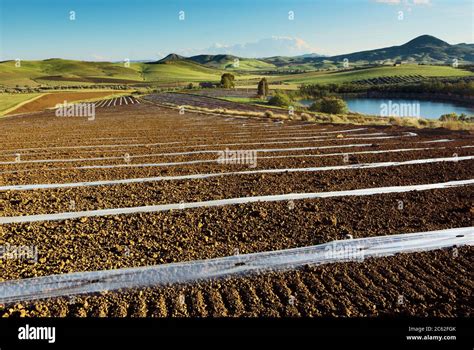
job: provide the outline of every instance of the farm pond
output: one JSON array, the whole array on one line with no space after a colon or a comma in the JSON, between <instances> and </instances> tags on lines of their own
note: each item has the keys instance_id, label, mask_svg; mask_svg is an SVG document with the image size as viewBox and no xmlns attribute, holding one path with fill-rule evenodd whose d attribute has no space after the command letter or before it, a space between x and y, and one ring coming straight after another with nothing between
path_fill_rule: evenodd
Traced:
<instances>
[{"instance_id":1,"label":"farm pond","mask_svg":"<svg viewBox=\"0 0 474 350\"><path fill-rule=\"evenodd\" d=\"M452 102L403 99L365 98L358 98L344 98L350 111L360 113L373 115L388 116L411 117L421 117L431 119L437 119L444 114L454 113L459 114L463 113L467 115L474 115L474 108ZM315 101L308 99L298 101L305 106L309 106Z\"/></svg>"}]
</instances>

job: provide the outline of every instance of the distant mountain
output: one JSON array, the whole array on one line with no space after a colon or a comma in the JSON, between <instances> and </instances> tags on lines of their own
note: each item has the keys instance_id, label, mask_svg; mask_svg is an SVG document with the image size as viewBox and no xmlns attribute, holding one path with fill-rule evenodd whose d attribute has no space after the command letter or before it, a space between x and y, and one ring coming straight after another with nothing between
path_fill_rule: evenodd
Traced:
<instances>
[{"instance_id":1,"label":"distant mountain","mask_svg":"<svg viewBox=\"0 0 474 350\"><path fill-rule=\"evenodd\" d=\"M361 61L375 62L380 61L405 61L423 63L449 63L456 59L460 62L465 61L470 62L474 62L474 44L464 44L452 45L433 36L427 35L422 35L402 45L389 47L334 56L327 58L333 61L341 61L347 58L350 62Z\"/></svg>"},{"instance_id":2,"label":"distant mountain","mask_svg":"<svg viewBox=\"0 0 474 350\"><path fill-rule=\"evenodd\" d=\"M278 56L263 58L244 58L226 54L212 55L199 55L186 57L173 53L157 61L146 62L134 61L124 64L124 62L103 62L71 60L53 58L36 61L22 61L21 66L27 69L18 69L12 60L0 62L0 86L14 87L19 86L37 86L46 85L57 86L71 84L79 85L100 84L141 84L154 83L171 84L210 81L218 81L224 71L230 71L239 77L249 73L248 78L253 80L255 76L279 72L284 76L288 73L292 74L288 80L296 80L298 73L313 72L317 70L335 70L341 67L343 60L347 58L352 65L362 67L370 63L378 63L389 64L396 61L433 64L452 64L456 58L459 64L469 63L474 64L474 43L461 43L453 45L430 35L422 35L402 45L327 57L312 53L293 57ZM462 75L468 72L460 70L455 74L449 70L449 74ZM300 77L302 82L311 81L312 77Z\"/></svg>"},{"instance_id":3,"label":"distant mountain","mask_svg":"<svg viewBox=\"0 0 474 350\"><path fill-rule=\"evenodd\" d=\"M179 61L187 59L183 56L173 53L171 53L165 57L155 62L149 62L152 63L165 63L175 61Z\"/></svg>"},{"instance_id":4,"label":"distant mountain","mask_svg":"<svg viewBox=\"0 0 474 350\"><path fill-rule=\"evenodd\" d=\"M202 54L204 55L200 55L189 57L189 60L205 65L220 67L223 65L233 64L235 62L242 60L242 59L236 56L232 55L224 54L212 55Z\"/></svg>"},{"instance_id":5,"label":"distant mountain","mask_svg":"<svg viewBox=\"0 0 474 350\"><path fill-rule=\"evenodd\" d=\"M294 57L301 58L312 58L321 57L325 57L327 56L316 53L308 53L310 54L305 54L297 56Z\"/></svg>"},{"instance_id":6,"label":"distant mountain","mask_svg":"<svg viewBox=\"0 0 474 350\"><path fill-rule=\"evenodd\" d=\"M317 53L312 53L296 56L278 56L263 58L243 58L228 54L209 55L205 54L187 57L173 53L154 63L166 63L176 61L184 61L193 62L211 68L218 69L250 71L279 69L294 70L309 70L329 68L334 68L346 58L350 62L383 63L399 61L417 63L452 64L456 58L459 63L474 63L474 44L463 43L452 45L431 35L421 35L402 45L332 56L324 56Z\"/></svg>"},{"instance_id":7,"label":"distant mountain","mask_svg":"<svg viewBox=\"0 0 474 350\"><path fill-rule=\"evenodd\" d=\"M205 54L188 57L186 57L173 53L156 62L149 62L153 64L158 63L158 64L176 62L188 62L215 69L238 70L268 70L276 68L273 64L265 62L262 60L251 58L243 58L232 55L224 54L213 55Z\"/></svg>"}]
</instances>

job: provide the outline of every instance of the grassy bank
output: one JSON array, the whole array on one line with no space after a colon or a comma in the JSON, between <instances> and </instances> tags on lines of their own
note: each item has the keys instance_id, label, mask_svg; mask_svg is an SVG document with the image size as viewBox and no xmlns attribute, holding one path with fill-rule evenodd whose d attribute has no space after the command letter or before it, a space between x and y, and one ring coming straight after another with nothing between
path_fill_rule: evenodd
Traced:
<instances>
[{"instance_id":1,"label":"grassy bank","mask_svg":"<svg viewBox=\"0 0 474 350\"><path fill-rule=\"evenodd\" d=\"M297 110L290 114L287 109L273 106L266 111L262 112L241 111L236 109L217 108L213 109L188 105L176 105L169 103L162 103L161 106L176 109L183 108L189 112L212 114L234 117L234 116L264 118L272 119L276 121L285 121L298 120L313 123L349 124L356 125L393 125L417 128L445 128L451 130L469 130L474 131L474 124L460 121L448 121L430 120L422 118L398 117L384 117L351 113L345 114L328 114Z\"/></svg>"}]
</instances>

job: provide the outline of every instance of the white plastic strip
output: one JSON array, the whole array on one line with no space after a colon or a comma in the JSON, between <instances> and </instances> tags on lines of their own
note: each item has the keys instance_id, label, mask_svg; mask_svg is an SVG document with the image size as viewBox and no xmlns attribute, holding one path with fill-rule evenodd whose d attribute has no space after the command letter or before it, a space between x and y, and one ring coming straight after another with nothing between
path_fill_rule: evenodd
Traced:
<instances>
[{"instance_id":1,"label":"white plastic strip","mask_svg":"<svg viewBox=\"0 0 474 350\"><path fill-rule=\"evenodd\" d=\"M474 179L470 179L441 183L403 186L381 187L351 190L313 193L294 193L275 195L242 197L216 200L156 205L136 207L130 207L107 209L58 213L7 217L0 217L0 224L22 223L44 221L52 221L74 219L85 217L96 217L112 215L130 214L160 212L172 210L181 210L205 207L213 207L227 205L233 205L260 202L270 202L294 200L318 198L324 198L348 196L362 196L379 194L398 193L402 193L412 191L419 191L457 187L474 184Z\"/></svg>"},{"instance_id":2,"label":"white plastic strip","mask_svg":"<svg viewBox=\"0 0 474 350\"><path fill-rule=\"evenodd\" d=\"M451 142L455 140L449 139L440 139L436 140L431 140L418 142L421 143L442 143Z\"/></svg>"},{"instance_id":3,"label":"white plastic strip","mask_svg":"<svg viewBox=\"0 0 474 350\"><path fill-rule=\"evenodd\" d=\"M456 246L470 245L474 244L474 227L467 227L434 231L403 234L346 240L299 248L231 256L220 258L132 268L73 273L0 282L0 304L6 304L48 298L117 290L127 288L141 288L195 282L232 276L236 277L258 272L281 271L292 269L307 265L316 265L352 261L362 261L367 258L373 258L397 254L432 250Z\"/></svg>"},{"instance_id":4,"label":"white plastic strip","mask_svg":"<svg viewBox=\"0 0 474 350\"><path fill-rule=\"evenodd\" d=\"M332 141L336 141L316 138L311 140L295 140L275 141L261 142L239 143L213 144L190 145L182 146L176 146L179 148L193 148L210 147L223 146L227 147L232 146L250 146L270 144L282 144L305 143ZM54 163L77 162L120 159L124 157L96 157L94 158L73 158L45 159L39 159L19 161L12 161L0 162L0 165L25 164L32 163ZM397 138L395 137L357 137L355 138L347 138L343 140L375 140L383 138ZM180 151L180 155L186 154L207 153L211 152L212 153L220 152L222 150L212 150L208 151L205 150L201 151L194 151L186 153ZM167 155L164 153L160 153L158 154L146 154L131 156L129 157L149 157ZM123 144L122 146L130 147L129 145ZM156 144L150 144L147 146L153 146ZM143 146L146 144L140 144ZM138 145L136 144L132 146Z\"/></svg>"},{"instance_id":5,"label":"white plastic strip","mask_svg":"<svg viewBox=\"0 0 474 350\"><path fill-rule=\"evenodd\" d=\"M45 169L43 168L35 169L37 168L16 170L11 170L0 172L0 174L5 174L22 173L36 171L49 171L64 170L87 169L102 169L121 168L125 167L129 168L142 167L156 167L165 166L186 165L204 163L214 163L218 161L214 159L215 160L199 160L178 162L162 163L152 163L130 164L95 165L85 166L50 168ZM300 151L313 150L342 148L365 147L373 146L371 144L349 144L351 145L328 146L310 147L288 148L253 149L248 151L263 152L277 152ZM180 152L156 154L153 156L173 156L197 154L219 154L220 150L203 150L205 151ZM137 156L129 156L131 158ZM120 157L119 158L124 159L124 157Z\"/></svg>"},{"instance_id":6,"label":"white plastic strip","mask_svg":"<svg viewBox=\"0 0 474 350\"><path fill-rule=\"evenodd\" d=\"M55 184L42 184L14 185L0 186L0 191L11 191L15 190L20 191L24 190L47 189L67 188L78 187L84 187L138 183L180 180L190 180L203 179L215 177L238 175L246 175L268 173L274 174L281 173L306 172L313 172L339 170L364 169L387 167L444 162L454 162L474 159L474 156L465 156L461 157L456 157L420 159L398 162L389 162L367 163L353 164L338 166L312 167L300 168L266 169L231 172L196 174L173 176L162 176L154 177L98 181ZM344 155L339 152L338 155ZM383 152L381 151L373 151L376 152Z\"/></svg>"},{"instance_id":7,"label":"white plastic strip","mask_svg":"<svg viewBox=\"0 0 474 350\"><path fill-rule=\"evenodd\" d=\"M164 147L167 148L184 148L207 147L225 146L248 145L259 145L268 141L281 141L275 143L288 143L283 141L300 140L309 140L306 142L311 142L311 140L322 140L333 141L333 138L327 139L331 136L312 136L286 137L277 137L263 138L258 142L244 142L236 143L235 141L246 141L250 136L241 136L233 137L234 143L219 143L197 144L190 144L190 141L197 142L195 141L208 140L203 137L189 138L185 141L177 141L162 143L137 143L135 142L141 139L151 139L148 137L134 137L112 138L100 138L90 139L90 141L112 140L117 141L132 140L136 143L120 143L112 145L98 145L96 150L93 145L83 145L92 150L82 151L75 150L75 153L89 153L93 152L97 153L104 152L116 152L116 150L110 150L110 148L120 147L124 148L131 147L147 147L167 145L173 145L182 144L179 146ZM27 156L37 156L42 155L57 154L59 150L53 151L46 149L37 151L32 148L31 153L24 152L20 153L22 157ZM358 137L367 136L374 136L385 135L385 133L375 133L371 134L359 134L353 135ZM0 157L10 157L16 155L16 153L4 153L0 154ZM99 149L101 148L109 148L107 151ZM80 146L82 148L86 147Z\"/></svg>"},{"instance_id":8,"label":"white plastic strip","mask_svg":"<svg viewBox=\"0 0 474 350\"><path fill-rule=\"evenodd\" d=\"M368 129L367 128L357 129L342 130L329 132L319 132L327 129L323 129L307 130L302 132L293 130L286 130L284 126L278 130L269 130L265 128L261 131L267 134L275 134L280 135L285 137L295 135L295 136L319 134L343 133L359 131ZM107 148L120 147L126 144L108 144L104 145L88 145L66 146L41 147L16 149L2 150L2 154L6 152L17 152L37 150L66 149L87 148L94 147ZM216 129L216 131L211 131L211 133L217 133L220 135L239 135L241 134L250 135L248 131L243 133L232 131L221 131ZM190 125L190 129L185 128L181 129L172 129L175 131L181 131L186 132L190 130L197 130L196 124L192 124L194 125ZM150 146L164 144L162 143L158 143L154 144L133 144L130 146ZM205 128L207 129L202 131L208 131L212 128ZM238 124L234 127L240 127ZM358 136L356 134L352 136Z\"/></svg>"},{"instance_id":9,"label":"white plastic strip","mask_svg":"<svg viewBox=\"0 0 474 350\"><path fill-rule=\"evenodd\" d=\"M32 148L27 148L6 150L2 151L2 155L9 152L20 153L24 151L58 150L63 149L68 149L101 148L131 147L150 147L185 143L182 141L172 141L170 142L144 143L126 143L89 145L67 146L40 147ZM187 145L191 147L218 146L235 145L256 144L254 145L269 143L264 141L265 142L243 143L226 144L222 143L201 145ZM359 139L359 137L343 138L339 139L336 138L332 139L324 136L315 137L315 139L321 139L321 141L328 141L332 140L335 141L354 140ZM403 135L397 136L388 136L372 137L376 140L390 138L398 138L403 137ZM292 139L288 137L282 137L278 139L282 141ZM360 137L362 139L371 139L371 137ZM294 143L292 142L278 142L281 143ZM223 134L223 132L219 132L219 136ZM309 142L307 141L297 141L300 142Z\"/></svg>"}]
</instances>

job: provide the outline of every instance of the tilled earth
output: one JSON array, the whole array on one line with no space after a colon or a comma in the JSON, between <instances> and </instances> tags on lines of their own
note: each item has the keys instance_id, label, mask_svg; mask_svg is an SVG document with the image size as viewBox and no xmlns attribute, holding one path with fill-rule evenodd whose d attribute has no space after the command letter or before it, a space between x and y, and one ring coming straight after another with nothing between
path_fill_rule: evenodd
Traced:
<instances>
[{"instance_id":1,"label":"tilled earth","mask_svg":"<svg viewBox=\"0 0 474 350\"><path fill-rule=\"evenodd\" d=\"M362 262L349 262L305 267L290 271L262 273L248 276L201 282L190 285L178 285L105 292L92 295L82 295L49 299L0 307L0 316L7 317L149 317L319 317L323 316L342 317L372 317L388 315L434 317L470 317L473 310L470 300L474 285L469 275L473 260L473 247L464 247L368 259Z\"/></svg>"},{"instance_id":2,"label":"tilled earth","mask_svg":"<svg viewBox=\"0 0 474 350\"><path fill-rule=\"evenodd\" d=\"M232 102L218 99L213 97L209 97L204 95L198 96L193 94L171 93L163 93L147 96L146 99L153 102L162 103L168 103L180 106L181 105L188 105L198 107L202 107L212 109L220 108L224 108L243 111L251 111L262 112L268 109L267 108L258 106Z\"/></svg>"},{"instance_id":3,"label":"tilled earth","mask_svg":"<svg viewBox=\"0 0 474 350\"><path fill-rule=\"evenodd\" d=\"M279 124L267 119L230 118L175 111L147 103L99 108L94 122L83 118L58 118L51 111L0 120L3 137L0 144L0 216L19 216L200 201L275 194L337 191L378 187L429 184L474 178L474 161L456 158L473 155L473 135L464 131L410 129L392 126L364 127L349 125L311 124L291 121ZM36 246L39 260L0 259L0 281L64 273L150 265L227 256L238 250L240 254L307 246L344 238L349 234L356 238L473 226L473 185L417 192L245 204L150 213L82 218L70 220L0 225L0 245ZM30 315L134 315L137 305L146 305L139 315L236 316L341 315L348 316L405 313L419 315L466 315L470 309L464 301L465 289L472 282L466 270L458 267L444 250L371 260L363 263L344 263L193 286L117 293L81 298L96 307L70 306L61 299L18 311ZM7 185L49 184L197 174L228 173L222 176L200 179L150 181L142 183L27 190L4 190ZM232 174L243 171L354 165L368 163L398 162L446 157L457 161L360 169L348 169L274 173ZM255 167L244 164L221 164L216 162L219 151L234 150L258 150ZM408 277L413 281L412 303L397 309L393 297L409 286L395 281ZM407 269L407 263L431 265L441 261L446 262L446 270L435 267L429 272L420 267ZM338 271L364 282L341 288ZM294 285L294 293L305 296L303 301L296 295L296 305L285 305L286 291ZM186 294L185 309L172 301L181 291ZM389 280L392 285L389 294L381 288L366 289L371 283L382 287ZM435 272L445 276L441 284L432 288ZM205 104L211 99L197 96L183 97ZM262 290L255 297L242 295L248 290ZM314 281L304 287L299 286L298 280ZM452 295L462 296L453 307ZM454 278L445 271L459 271ZM402 274L391 266L403 266ZM472 253L472 248L465 247L463 253ZM367 304L364 298L378 301Z\"/></svg>"}]
</instances>

